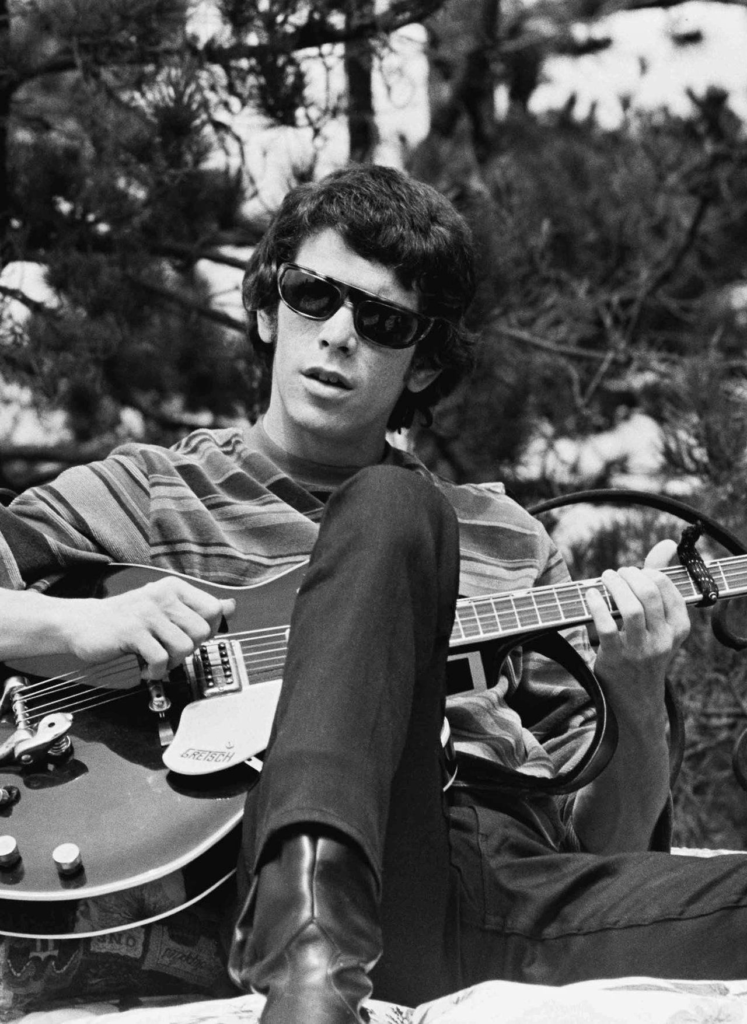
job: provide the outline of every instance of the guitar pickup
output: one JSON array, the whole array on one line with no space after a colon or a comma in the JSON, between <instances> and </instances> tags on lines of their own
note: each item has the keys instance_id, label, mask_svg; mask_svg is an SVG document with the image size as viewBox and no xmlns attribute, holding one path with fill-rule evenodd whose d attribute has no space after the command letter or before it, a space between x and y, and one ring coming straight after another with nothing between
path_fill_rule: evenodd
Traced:
<instances>
[{"instance_id":1,"label":"guitar pickup","mask_svg":"<svg viewBox=\"0 0 747 1024\"><path fill-rule=\"evenodd\" d=\"M184 663L183 667L195 698L208 698L234 692L239 692L250 685L240 641L221 640L217 638L203 644Z\"/></svg>"}]
</instances>

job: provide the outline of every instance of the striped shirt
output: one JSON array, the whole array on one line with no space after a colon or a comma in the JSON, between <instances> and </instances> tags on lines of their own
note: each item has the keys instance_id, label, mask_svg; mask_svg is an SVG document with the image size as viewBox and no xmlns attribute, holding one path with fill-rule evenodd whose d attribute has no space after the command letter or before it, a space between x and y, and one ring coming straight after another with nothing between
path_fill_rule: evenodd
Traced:
<instances>
[{"instance_id":1,"label":"striped shirt","mask_svg":"<svg viewBox=\"0 0 747 1024\"><path fill-rule=\"evenodd\" d=\"M128 562L173 570L211 582L238 586L262 582L307 559L315 542L327 492L354 470L339 470L339 480L316 480L313 465L287 459L269 444L265 433L232 429L196 431L171 449L139 444L124 444L104 460L63 472L53 483L30 489L0 512L0 586L44 586L51 576L88 562ZM555 663L515 651L501 675L488 689L450 697L447 710L457 748L512 768L548 777L577 763L593 726L593 714L584 690ZM415 456L388 446L383 460L423 475L439 488L454 508L460 525L461 567L460 593L468 598L567 582L568 570L543 527L506 494L501 484L454 485L431 474ZM587 661L591 658L584 629L567 634Z\"/></svg>"}]
</instances>

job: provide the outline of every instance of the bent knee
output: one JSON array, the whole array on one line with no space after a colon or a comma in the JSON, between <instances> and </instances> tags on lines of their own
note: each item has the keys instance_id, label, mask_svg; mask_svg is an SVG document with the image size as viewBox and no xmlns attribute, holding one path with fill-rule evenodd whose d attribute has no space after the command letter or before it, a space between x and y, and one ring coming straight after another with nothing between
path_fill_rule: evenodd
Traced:
<instances>
[{"instance_id":1,"label":"bent knee","mask_svg":"<svg viewBox=\"0 0 747 1024\"><path fill-rule=\"evenodd\" d=\"M344 505L359 515L368 529L385 531L390 542L400 539L408 546L421 540L424 529L429 536L445 536L456 544L457 534L456 515L450 503L430 480L418 473L398 466L378 465L362 469L342 485L334 496L336 506Z\"/></svg>"}]
</instances>

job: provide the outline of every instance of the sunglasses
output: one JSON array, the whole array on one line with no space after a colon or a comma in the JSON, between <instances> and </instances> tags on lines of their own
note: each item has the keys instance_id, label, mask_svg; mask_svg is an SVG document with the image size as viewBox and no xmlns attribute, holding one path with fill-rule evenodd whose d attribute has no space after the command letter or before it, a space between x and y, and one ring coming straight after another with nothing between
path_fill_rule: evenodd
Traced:
<instances>
[{"instance_id":1,"label":"sunglasses","mask_svg":"<svg viewBox=\"0 0 747 1024\"><path fill-rule=\"evenodd\" d=\"M286 306L296 313L308 319L321 321L331 318L348 299L352 307L354 328L359 337L368 342L394 349L403 349L413 346L426 335L433 325L433 320L399 305L381 300L373 294L291 263L284 263L279 268L277 282L280 297Z\"/></svg>"}]
</instances>

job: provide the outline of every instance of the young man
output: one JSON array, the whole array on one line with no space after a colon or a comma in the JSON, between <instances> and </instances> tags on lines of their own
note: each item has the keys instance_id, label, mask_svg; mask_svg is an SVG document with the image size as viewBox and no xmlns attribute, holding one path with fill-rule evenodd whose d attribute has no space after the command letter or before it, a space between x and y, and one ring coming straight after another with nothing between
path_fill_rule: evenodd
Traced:
<instances>
[{"instance_id":1,"label":"young man","mask_svg":"<svg viewBox=\"0 0 747 1024\"><path fill-rule=\"evenodd\" d=\"M452 388L471 363L471 342L463 323L473 288L472 247L466 226L443 197L394 169L352 168L290 192L247 267L244 290L252 341L273 369L267 414L248 431L199 431L171 450L128 444L99 464L67 471L50 485L30 490L2 512L4 583L0 655L67 650L91 662L134 650L154 678L185 658L233 608L185 581L170 579L107 600L56 599L23 587L83 561L137 561L232 585L259 582L312 556L294 608L281 695L259 783L248 795L229 974L239 986L267 993L263 1024L363 1022L372 977L377 997L412 1004L489 977L558 983L588 977L641 973L686 977L738 977L747 975L744 935L747 869L741 858L669 858L650 850L666 848L668 765L663 687L666 667L689 630L684 603L666 576L652 568L609 571L603 577L621 615L615 622L599 593L587 597L601 643L594 667L620 729L616 752L600 775L569 796L507 783L494 769L511 769L550 782L577 763L593 726L593 713L583 689L557 665L515 655L484 689L444 699L447 655L457 598L563 583L568 573L542 528L495 486L455 486L436 479L413 457L386 445L385 430L407 424ZM443 716L445 705L463 762L454 786L444 791ZM591 660L582 630L570 635L582 658Z\"/></svg>"}]
</instances>

